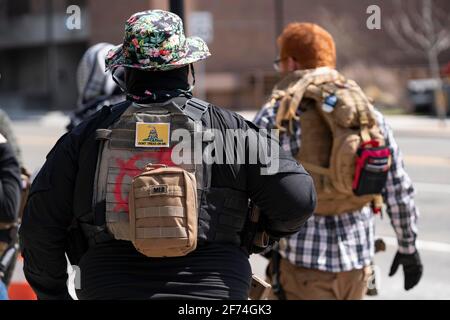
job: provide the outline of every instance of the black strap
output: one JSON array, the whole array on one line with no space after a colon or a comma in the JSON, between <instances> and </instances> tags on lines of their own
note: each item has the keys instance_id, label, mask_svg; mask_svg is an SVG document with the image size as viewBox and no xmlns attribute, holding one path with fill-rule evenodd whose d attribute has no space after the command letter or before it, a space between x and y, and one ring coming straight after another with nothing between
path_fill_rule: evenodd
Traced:
<instances>
[{"instance_id":1,"label":"black strap","mask_svg":"<svg viewBox=\"0 0 450 320\"><path fill-rule=\"evenodd\" d=\"M281 257L280 253L276 250L272 250L272 273L271 277L272 281L272 287L273 293L277 296L279 300L286 300L285 292L284 291L281 285L280 280L280 266L282 257Z\"/></svg>"},{"instance_id":2,"label":"black strap","mask_svg":"<svg viewBox=\"0 0 450 320\"><path fill-rule=\"evenodd\" d=\"M111 111L110 115L103 121L99 128L101 129L105 129L109 127L112 124L117 121L117 120L126 110L131 104L131 101L125 100L127 101L125 101L114 106L110 107ZM108 108L107 105L106 108Z\"/></svg>"},{"instance_id":3,"label":"black strap","mask_svg":"<svg viewBox=\"0 0 450 320\"><path fill-rule=\"evenodd\" d=\"M114 239L113 235L108 232L106 228L106 225L97 226L86 223L80 223L80 226L82 230L88 241L89 248L96 245L102 243L108 242L114 240Z\"/></svg>"}]
</instances>

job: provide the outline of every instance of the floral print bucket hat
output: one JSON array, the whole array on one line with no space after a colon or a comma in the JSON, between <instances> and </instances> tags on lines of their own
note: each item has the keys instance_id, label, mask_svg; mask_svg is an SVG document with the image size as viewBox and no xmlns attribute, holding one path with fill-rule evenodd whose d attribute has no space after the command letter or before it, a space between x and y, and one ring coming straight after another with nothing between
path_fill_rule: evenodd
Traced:
<instances>
[{"instance_id":1,"label":"floral print bucket hat","mask_svg":"<svg viewBox=\"0 0 450 320\"><path fill-rule=\"evenodd\" d=\"M112 70L118 67L127 67L150 71L166 71L185 66L197 61L205 59L211 55L205 42L200 37L193 37L187 38L184 34L183 23L179 16L173 13L161 10L150 10L133 14L127 21L125 25L125 35L123 44L117 46L108 52L106 59L106 70Z\"/></svg>"}]
</instances>

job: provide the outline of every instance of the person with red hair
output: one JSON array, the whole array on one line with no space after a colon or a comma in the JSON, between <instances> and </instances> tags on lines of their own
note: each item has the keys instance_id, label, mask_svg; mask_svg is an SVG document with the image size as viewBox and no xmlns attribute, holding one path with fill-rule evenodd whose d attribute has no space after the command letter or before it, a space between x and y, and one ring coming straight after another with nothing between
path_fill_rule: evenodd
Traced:
<instances>
[{"instance_id":1,"label":"person with red hair","mask_svg":"<svg viewBox=\"0 0 450 320\"><path fill-rule=\"evenodd\" d=\"M279 61L285 71L304 70L313 69L321 67L325 67L336 68L336 50L335 43L332 36L328 32L318 25L310 23L293 23L288 25L279 37L277 42L280 49L280 57Z\"/></svg>"},{"instance_id":2,"label":"person with red hair","mask_svg":"<svg viewBox=\"0 0 450 320\"><path fill-rule=\"evenodd\" d=\"M385 151L390 150L390 161L386 160L383 173L385 177L377 185L378 200L384 200L385 205L398 239L398 250L392 265L390 275L395 274L399 265L403 265L406 291L412 288L421 280L422 266L416 246L418 210L414 201L414 189L411 181L403 166L402 156L391 130L380 113L376 111L355 82L348 80L336 71L336 47L332 35L318 25L310 23L290 23L278 38L280 55L274 66L285 76L275 88L271 98L255 118L255 123L265 129L280 129L280 143L312 174L318 195L318 204L314 215L299 232L280 241L278 248L273 248L271 261L267 270L273 286L273 298L293 300L334 299L340 300L361 299L365 296L372 273L371 266L374 254L374 215L380 208L379 203L361 200L350 182L350 191L342 196L342 187L331 173L331 165L339 155L335 143L341 141L335 129L339 120L349 126L337 128L337 132L347 132L357 141L363 142L372 138L375 131L383 143ZM350 158L347 167L356 167ZM334 170L335 175L343 175L342 170ZM362 142L358 150L366 151ZM316 159L319 164L303 159ZM343 177L351 181L354 177ZM370 165L377 167L377 161ZM342 201L346 196L350 201ZM325 194L329 198L321 198Z\"/></svg>"}]
</instances>

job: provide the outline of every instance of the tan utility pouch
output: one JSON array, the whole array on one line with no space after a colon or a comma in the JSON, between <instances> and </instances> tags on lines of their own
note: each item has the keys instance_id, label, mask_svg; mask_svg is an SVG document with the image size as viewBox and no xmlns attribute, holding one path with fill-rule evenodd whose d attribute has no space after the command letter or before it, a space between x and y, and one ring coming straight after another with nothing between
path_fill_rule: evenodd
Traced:
<instances>
[{"instance_id":1,"label":"tan utility pouch","mask_svg":"<svg viewBox=\"0 0 450 320\"><path fill-rule=\"evenodd\" d=\"M197 244L198 218L196 180L195 175L181 168L149 164L140 175L134 177L131 186L129 196L130 239L138 251L149 257L177 257L186 255L195 249Z\"/></svg>"}]
</instances>

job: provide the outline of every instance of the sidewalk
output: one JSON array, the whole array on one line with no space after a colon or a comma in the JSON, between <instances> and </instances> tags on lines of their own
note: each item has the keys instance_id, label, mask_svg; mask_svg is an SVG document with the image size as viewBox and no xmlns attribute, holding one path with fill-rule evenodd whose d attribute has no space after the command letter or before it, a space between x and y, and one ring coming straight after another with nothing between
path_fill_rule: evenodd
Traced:
<instances>
[{"instance_id":1,"label":"sidewalk","mask_svg":"<svg viewBox=\"0 0 450 320\"><path fill-rule=\"evenodd\" d=\"M30 123L37 123L44 127L59 127L64 128L69 122L69 112L57 111L47 111L49 112L41 111L32 111L28 113L23 112L7 113L11 119L13 123L25 124Z\"/></svg>"},{"instance_id":2,"label":"sidewalk","mask_svg":"<svg viewBox=\"0 0 450 320\"><path fill-rule=\"evenodd\" d=\"M389 125L394 129L396 135L419 137L435 137L450 138L450 122L447 118L445 126L439 119L424 116L404 115L400 115L398 116L386 116Z\"/></svg>"}]
</instances>

